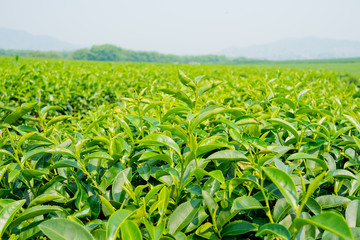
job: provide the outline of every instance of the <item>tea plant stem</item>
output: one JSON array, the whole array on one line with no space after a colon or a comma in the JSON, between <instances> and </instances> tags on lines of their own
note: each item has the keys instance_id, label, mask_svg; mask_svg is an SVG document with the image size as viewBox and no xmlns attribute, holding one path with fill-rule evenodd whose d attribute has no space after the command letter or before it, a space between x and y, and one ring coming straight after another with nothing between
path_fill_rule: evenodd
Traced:
<instances>
[{"instance_id":1,"label":"tea plant stem","mask_svg":"<svg viewBox=\"0 0 360 240\"><path fill-rule=\"evenodd\" d=\"M18 152L15 146L13 137L12 136L8 128L7 131L7 132L9 136L11 146L14 152L15 161L16 161L21 169L22 170L24 169L23 165L20 160L18 154Z\"/></svg>"},{"instance_id":2,"label":"tea plant stem","mask_svg":"<svg viewBox=\"0 0 360 240\"><path fill-rule=\"evenodd\" d=\"M302 151L301 150L301 144L303 137L304 133L302 129L300 136L300 138L298 142L298 152Z\"/></svg>"},{"instance_id":3,"label":"tea plant stem","mask_svg":"<svg viewBox=\"0 0 360 240\"><path fill-rule=\"evenodd\" d=\"M95 188L99 187L98 186L97 182L93 179L91 175L86 169L84 164L80 161L77 162L81 165L81 166L85 175L86 175L88 179L90 179L92 183L93 183Z\"/></svg>"},{"instance_id":4,"label":"tea plant stem","mask_svg":"<svg viewBox=\"0 0 360 240\"><path fill-rule=\"evenodd\" d=\"M183 157L181 155L180 157L180 161L181 167L180 178L178 191L177 195L176 204L178 204L179 203L181 198L182 184L185 170L184 161Z\"/></svg>"},{"instance_id":5,"label":"tea plant stem","mask_svg":"<svg viewBox=\"0 0 360 240\"><path fill-rule=\"evenodd\" d=\"M264 181L264 178L262 174L262 173L261 169L259 173L261 181L260 189L264 198L266 206L266 214L268 217L271 223L274 223L274 221L271 214L270 208L269 201L266 194L265 193L263 185Z\"/></svg>"}]
</instances>

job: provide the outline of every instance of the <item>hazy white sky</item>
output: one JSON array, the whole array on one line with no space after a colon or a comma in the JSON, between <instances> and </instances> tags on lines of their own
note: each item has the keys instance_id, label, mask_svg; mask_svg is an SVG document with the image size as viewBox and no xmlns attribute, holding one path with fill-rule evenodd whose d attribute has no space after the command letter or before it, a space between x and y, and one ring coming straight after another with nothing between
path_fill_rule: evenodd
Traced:
<instances>
[{"instance_id":1,"label":"hazy white sky","mask_svg":"<svg viewBox=\"0 0 360 240\"><path fill-rule=\"evenodd\" d=\"M360 40L360 0L224 0L98 0L0 0L0 27L21 30L40 35L49 35L61 40L83 46L89 46L96 44L111 43L125 48L137 50L153 50L165 53L188 54L199 54L214 53L230 47L243 47L251 45L266 43L285 38L311 36L338 39Z\"/></svg>"}]
</instances>

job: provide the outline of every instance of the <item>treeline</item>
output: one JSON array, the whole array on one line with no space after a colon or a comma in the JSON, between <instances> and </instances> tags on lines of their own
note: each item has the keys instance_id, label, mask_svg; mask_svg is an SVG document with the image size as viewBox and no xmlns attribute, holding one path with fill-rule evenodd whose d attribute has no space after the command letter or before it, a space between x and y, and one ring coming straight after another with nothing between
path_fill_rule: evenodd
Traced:
<instances>
[{"instance_id":1,"label":"treeline","mask_svg":"<svg viewBox=\"0 0 360 240\"><path fill-rule=\"evenodd\" d=\"M169 63L179 63L208 64L231 64L248 63L259 62L260 60L245 58L246 57L230 58L224 56L216 55L188 56L180 56L169 54L161 54L157 52L135 51L125 49L112 45L107 44L103 45L94 46L89 49L81 49L71 52L42 51L20 50L8 50L0 49L0 55L7 56L14 56L40 58L70 59L77 60L103 61L126 62L146 62Z\"/></svg>"},{"instance_id":2,"label":"treeline","mask_svg":"<svg viewBox=\"0 0 360 240\"><path fill-rule=\"evenodd\" d=\"M10 50L0 49L0 55L5 56L14 56L25 57L40 58L44 58L63 59L70 59L72 52L67 52L47 51L43 51L23 50Z\"/></svg>"},{"instance_id":3,"label":"treeline","mask_svg":"<svg viewBox=\"0 0 360 240\"><path fill-rule=\"evenodd\" d=\"M232 64L248 62L254 62L259 60L255 60L242 57L240 58L229 58L224 56L214 55L190 56L180 56L169 54L161 54L157 52L137 51L128 50L112 45L100 45L98 46L94 46L90 49L81 49L73 52L71 56L72 59L80 60L103 61L114 61L137 62L148 62L171 63L203 63L226 64Z\"/></svg>"}]
</instances>

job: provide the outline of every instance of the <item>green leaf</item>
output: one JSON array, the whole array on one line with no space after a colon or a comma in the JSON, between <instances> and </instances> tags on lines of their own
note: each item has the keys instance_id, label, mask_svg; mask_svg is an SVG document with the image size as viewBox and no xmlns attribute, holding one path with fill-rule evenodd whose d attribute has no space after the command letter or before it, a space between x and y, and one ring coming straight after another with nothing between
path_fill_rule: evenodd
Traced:
<instances>
[{"instance_id":1,"label":"green leaf","mask_svg":"<svg viewBox=\"0 0 360 240\"><path fill-rule=\"evenodd\" d=\"M42 215L56 211L61 211L59 212L65 211L64 209L58 206L34 206L36 207L29 208L27 209L23 212L10 224L10 228L12 228L16 226L22 224L20 223L26 220L31 219L37 216Z\"/></svg>"},{"instance_id":2,"label":"green leaf","mask_svg":"<svg viewBox=\"0 0 360 240\"><path fill-rule=\"evenodd\" d=\"M276 118L268 120L274 124L279 125L288 131L292 134L294 135L294 136L297 140L301 137L300 136L298 132L295 127L286 121L282 119L278 119Z\"/></svg>"},{"instance_id":3,"label":"green leaf","mask_svg":"<svg viewBox=\"0 0 360 240\"><path fill-rule=\"evenodd\" d=\"M163 222L160 223L155 227L146 219L144 217L143 222L152 240L160 240L160 239L164 232L165 234L165 223Z\"/></svg>"},{"instance_id":4,"label":"green leaf","mask_svg":"<svg viewBox=\"0 0 360 240\"><path fill-rule=\"evenodd\" d=\"M174 150L180 157L181 155L181 151L179 147L174 141L174 140L167 136L161 134L155 133L150 135L149 135L144 138L141 140L139 142L140 145L148 145L165 146L169 147L169 148Z\"/></svg>"},{"instance_id":5,"label":"green leaf","mask_svg":"<svg viewBox=\"0 0 360 240\"><path fill-rule=\"evenodd\" d=\"M348 170L340 169L335 169L337 170L330 171L328 174L328 176L335 177L346 178L351 179L355 179L355 180L357 179L355 175L349 171Z\"/></svg>"},{"instance_id":6,"label":"green leaf","mask_svg":"<svg viewBox=\"0 0 360 240\"><path fill-rule=\"evenodd\" d=\"M202 201L201 199L198 199L194 200L190 200L178 206L169 217L168 226L170 234L171 233L175 233L176 231L180 231L188 225L192 220L196 214L200 209L200 204L201 206Z\"/></svg>"},{"instance_id":7,"label":"green leaf","mask_svg":"<svg viewBox=\"0 0 360 240\"><path fill-rule=\"evenodd\" d=\"M102 229L97 229L91 232L93 236L95 239L96 240L106 240L106 231Z\"/></svg>"},{"instance_id":8,"label":"green leaf","mask_svg":"<svg viewBox=\"0 0 360 240\"><path fill-rule=\"evenodd\" d=\"M165 185L161 184L159 185L158 185L154 187L146 194L145 199L145 203L148 203L153 196Z\"/></svg>"},{"instance_id":9,"label":"green leaf","mask_svg":"<svg viewBox=\"0 0 360 240\"><path fill-rule=\"evenodd\" d=\"M170 116L175 115L175 116L188 114L190 110L190 108L183 106L179 107L177 107L169 109L162 118L162 122L165 122ZM161 125L159 126L162 130L164 126ZM182 131L183 131L183 129L179 130ZM167 127L166 125L165 127Z\"/></svg>"},{"instance_id":10,"label":"green leaf","mask_svg":"<svg viewBox=\"0 0 360 240\"><path fill-rule=\"evenodd\" d=\"M85 158L86 160L96 158L109 160L113 160L113 158L108 154L104 152L95 152L93 153L92 153L86 156Z\"/></svg>"},{"instance_id":11,"label":"green leaf","mask_svg":"<svg viewBox=\"0 0 360 240\"><path fill-rule=\"evenodd\" d=\"M51 219L46 221L45 221L39 225L39 227L44 234L52 240L71 240L75 239L90 240L94 240L94 239L89 231L84 227L78 223L67 219Z\"/></svg>"},{"instance_id":12,"label":"green leaf","mask_svg":"<svg viewBox=\"0 0 360 240\"><path fill-rule=\"evenodd\" d=\"M122 239L135 240L141 240L142 238L142 236L140 230L137 225L134 222L127 220L126 221L122 223L120 228L121 230L121 237Z\"/></svg>"},{"instance_id":13,"label":"green leaf","mask_svg":"<svg viewBox=\"0 0 360 240\"><path fill-rule=\"evenodd\" d=\"M118 121L119 122L121 126L124 130L133 143L134 143L134 140L133 135L130 128L126 122L122 119L116 116L115 116Z\"/></svg>"},{"instance_id":14,"label":"green leaf","mask_svg":"<svg viewBox=\"0 0 360 240\"><path fill-rule=\"evenodd\" d=\"M132 211L121 209L119 210L118 210L111 215L108 221L106 228L106 239L109 240L115 240L118 233L120 229L121 225L132 213Z\"/></svg>"},{"instance_id":15,"label":"green leaf","mask_svg":"<svg viewBox=\"0 0 360 240\"><path fill-rule=\"evenodd\" d=\"M60 195L44 194L37 196L36 198L31 201L28 207L30 208L31 207L45 203L56 200L61 199L65 198L64 197Z\"/></svg>"},{"instance_id":16,"label":"green leaf","mask_svg":"<svg viewBox=\"0 0 360 240\"><path fill-rule=\"evenodd\" d=\"M188 107L191 108L193 107L193 103L191 99L188 97L186 93L180 90L176 91L177 90L173 90L166 88L162 88L158 90L167 94L171 95L175 98L187 104Z\"/></svg>"},{"instance_id":17,"label":"green leaf","mask_svg":"<svg viewBox=\"0 0 360 240\"><path fill-rule=\"evenodd\" d=\"M41 231L39 227L39 225L45 220L41 220L37 221L36 220L28 224L27 222L23 222L19 227L24 226L26 227L22 227L18 236L20 240L29 239L35 239L35 235L37 234L42 235ZM18 233L18 228L16 228L11 232L16 233L14 232Z\"/></svg>"},{"instance_id":18,"label":"green leaf","mask_svg":"<svg viewBox=\"0 0 360 240\"><path fill-rule=\"evenodd\" d=\"M356 144L359 149L360 147L360 139L358 137L354 136L353 135L353 139Z\"/></svg>"},{"instance_id":19,"label":"green leaf","mask_svg":"<svg viewBox=\"0 0 360 240\"><path fill-rule=\"evenodd\" d=\"M262 168L265 173L276 186L290 205L296 210L297 208L298 199L297 194L296 187L291 177L285 172L281 170L276 168L275 168L266 167Z\"/></svg>"},{"instance_id":20,"label":"green leaf","mask_svg":"<svg viewBox=\"0 0 360 240\"><path fill-rule=\"evenodd\" d=\"M222 81L216 81L214 82L213 82L210 84L200 88L200 89L197 94L197 96L198 98L206 92L220 85L221 83L222 85Z\"/></svg>"},{"instance_id":21,"label":"green leaf","mask_svg":"<svg viewBox=\"0 0 360 240\"><path fill-rule=\"evenodd\" d=\"M178 76L181 83L195 91L196 87L196 86L192 79L189 78L185 73L180 70L178 70Z\"/></svg>"},{"instance_id":22,"label":"green leaf","mask_svg":"<svg viewBox=\"0 0 360 240\"><path fill-rule=\"evenodd\" d=\"M39 135L41 134L35 133L33 134L29 137L29 140L39 141L40 142L49 143L51 145L55 145L55 143L50 139L46 137ZM22 140L24 140L23 138Z\"/></svg>"},{"instance_id":23,"label":"green leaf","mask_svg":"<svg viewBox=\"0 0 360 240\"><path fill-rule=\"evenodd\" d=\"M7 116L4 120L4 124L5 123L11 124L22 117L33 109L37 104L38 103L30 103L18 108L13 112Z\"/></svg>"},{"instance_id":24,"label":"green leaf","mask_svg":"<svg viewBox=\"0 0 360 240\"><path fill-rule=\"evenodd\" d=\"M2 237L7 228L12 221L18 211L19 211L26 201L27 200L19 200L21 201L16 201L8 204L1 209L0 214L0 237Z\"/></svg>"},{"instance_id":25,"label":"green leaf","mask_svg":"<svg viewBox=\"0 0 360 240\"><path fill-rule=\"evenodd\" d=\"M160 160L165 162L169 164L170 165L172 164L172 160L170 156L166 154L159 154L154 152L148 151L144 153L143 153L139 159L139 161L142 160Z\"/></svg>"},{"instance_id":26,"label":"green leaf","mask_svg":"<svg viewBox=\"0 0 360 240\"><path fill-rule=\"evenodd\" d=\"M0 149L0 156L2 154L12 158L15 159L15 156L13 154L6 150L2 149Z\"/></svg>"},{"instance_id":27,"label":"green leaf","mask_svg":"<svg viewBox=\"0 0 360 240\"><path fill-rule=\"evenodd\" d=\"M239 161L244 160L249 162L249 160L245 155L238 151L234 150L224 150L216 152L214 154L210 155L207 159L213 160L228 161Z\"/></svg>"},{"instance_id":28,"label":"green leaf","mask_svg":"<svg viewBox=\"0 0 360 240\"><path fill-rule=\"evenodd\" d=\"M199 236L206 239L216 240L220 240L219 239L217 235L214 230L213 225L209 222L207 222L205 223L199 227L197 229L195 233Z\"/></svg>"},{"instance_id":29,"label":"green leaf","mask_svg":"<svg viewBox=\"0 0 360 240\"><path fill-rule=\"evenodd\" d=\"M260 227L255 236L260 236L269 234L270 235L274 235L282 239L290 240L291 239L291 235L289 231L282 225L273 223L268 223Z\"/></svg>"},{"instance_id":30,"label":"green leaf","mask_svg":"<svg viewBox=\"0 0 360 240\"><path fill-rule=\"evenodd\" d=\"M9 166L10 165L3 165L5 166L1 166L0 169L0 181L1 181L7 170Z\"/></svg>"},{"instance_id":31,"label":"green leaf","mask_svg":"<svg viewBox=\"0 0 360 240\"><path fill-rule=\"evenodd\" d=\"M287 202L285 198L281 198L279 199L278 199L274 207L273 214L273 219L274 219L276 223L280 222L285 216L288 212L290 208L290 206L288 202Z\"/></svg>"},{"instance_id":32,"label":"green leaf","mask_svg":"<svg viewBox=\"0 0 360 240\"><path fill-rule=\"evenodd\" d=\"M290 108L295 109L296 105L295 104L292 100L285 98L274 98L270 100L273 101L274 101L278 103L283 103L287 104Z\"/></svg>"},{"instance_id":33,"label":"green leaf","mask_svg":"<svg viewBox=\"0 0 360 240\"><path fill-rule=\"evenodd\" d=\"M246 221L242 220L237 220L226 225L223 230L222 232L222 236L235 236L247 233L252 231L256 231L259 229L252 224Z\"/></svg>"},{"instance_id":34,"label":"green leaf","mask_svg":"<svg viewBox=\"0 0 360 240\"><path fill-rule=\"evenodd\" d=\"M37 155L46 153L46 149L42 148L38 148L27 152L22 156L21 161L22 162L24 162L33 157Z\"/></svg>"},{"instance_id":35,"label":"green leaf","mask_svg":"<svg viewBox=\"0 0 360 240\"><path fill-rule=\"evenodd\" d=\"M75 178L76 186L77 186L77 190L74 197L75 198L75 202L74 203L77 209L78 209L81 211L83 208L88 207L88 197L89 199L88 193L85 188L83 182L77 178Z\"/></svg>"},{"instance_id":36,"label":"green leaf","mask_svg":"<svg viewBox=\"0 0 360 240\"><path fill-rule=\"evenodd\" d=\"M306 203L307 208L316 215L316 214L320 214L322 211L320 204L313 198L312 197L308 198L308 199Z\"/></svg>"},{"instance_id":37,"label":"green leaf","mask_svg":"<svg viewBox=\"0 0 360 240\"><path fill-rule=\"evenodd\" d=\"M300 229L295 229L295 224L294 226L293 221L290 216L289 214L289 224L291 224L293 225L289 227L290 230L294 230L294 228L296 232L298 230L297 234L296 239L302 240L309 239L316 239L316 235L317 231L316 227L312 225L307 225L303 227ZM308 212L301 212L300 217L308 219L312 217L311 216ZM284 222L282 222L282 225L286 226Z\"/></svg>"},{"instance_id":38,"label":"green leaf","mask_svg":"<svg viewBox=\"0 0 360 240\"><path fill-rule=\"evenodd\" d=\"M237 210L242 210L259 209L263 209L264 207L258 200L253 197L249 196L241 196L243 197L236 198L233 203L232 209L231 209L232 211Z\"/></svg>"},{"instance_id":39,"label":"green leaf","mask_svg":"<svg viewBox=\"0 0 360 240\"><path fill-rule=\"evenodd\" d=\"M216 106L211 109L203 112L202 112L195 117L191 122L190 126L190 130L193 131L196 129L199 124L207 119L208 119L214 115L221 113L225 111L226 111L226 109L222 107L218 106Z\"/></svg>"},{"instance_id":40,"label":"green leaf","mask_svg":"<svg viewBox=\"0 0 360 240\"><path fill-rule=\"evenodd\" d=\"M187 106L191 108L193 107L193 103L192 101L185 92L178 90L180 91L176 91L174 95L173 93L173 97L181 101L182 101L187 104Z\"/></svg>"},{"instance_id":41,"label":"green leaf","mask_svg":"<svg viewBox=\"0 0 360 240\"><path fill-rule=\"evenodd\" d=\"M217 205L215 201L212 197L208 192L203 190L202 193L203 197L205 201L205 203L208 209L211 216L213 216L217 208Z\"/></svg>"},{"instance_id":42,"label":"green leaf","mask_svg":"<svg viewBox=\"0 0 360 240\"><path fill-rule=\"evenodd\" d=\"M163 200L162 204L161 205L160 203L159 210L160 215L164 215L167 209L170 199L170 193L168 187L164 186L160 192L158 196L159 201Z\"/></svg>"},{"instance_id":43,"label":"green leaf","mask_svg":"<svg viewBox=\"0 0 360 240\"><path fill-rule=\"evenodd\" d=\"M354 200L349 203L346 209L345 216L347 222L350 228L351 227L360 227L360 200L356 199L358 200Z\"/></svg>"},{"instance_id":44,"label":"green leaf","mask_svg":"<svg viewBox=\"0 0 360 240\"><path fill-rule=\"evenodd\" d=\"M336 207L345 205L351 201L348 198L340 196L334 195L323 195L321 196L320 196L315 199L320 205L322 209L334 208Z\"/></svg>"},{"instance_id":45,"label":"green leaf","mask_svg":"<svg viewBox=\"0 0 360 240\"><path fill-rule=\"evenodd\" d=\"M57 111L63 110L63 108L59 106L47 106L43 108L40 110L40 115L43 115L48 112L52 110L56 110L54 111L59 110Z\"/></svg>"},{"instance_id":46,"label":"green leaf","mask_svg":"<svg viewBox=\"0 0 360 240\"><path fill-rule=\"evenodd\" d=\"M186 235L182 232L177 232L171 235L174 237L171 239L182 240L187 240L187 239ZM165 236L164 238L166 239Z\"/></svg>"},{"instance_id":47,"label":"green leaf","mask_svg":"<svg viewBox=\"0 0 360 240\"><path fill-rule=\"evenodd\" d=\"M73 160L60 160L62 161L57 161L56 163L51 166L51 169L61 168L66 167L72 167L80 169L84 171L84 170L81 165L77 162Z\"/></svg>"},{"instance_id":48,"label":"green leaf","mask_svg":"<svg viewBox=\"0 0 360 240\"><path fill-rule=\"evenodd\" d=\"M214 170L210 172L207 174L221 183L225 183L225 179L221 170Z\"/></svg>"},{"instance_id":49,"label":"green leaf","mask_svg":"<svg viewBox=\"0 0 360 240\"><path fill-rule=\"evenodd\" d=\"M319 186L320 182L323 178L325 176L326 172L323 172L314 179L310 184L308 188L304 198L303 198L301 203L300 210L298 211L302 212L301 211L307 202L308 200Z\"/></svg>"},{"instance_id":50,"label":"green leaf","mask_svg":"<svg viewBox=\"0 0 360 240\"><path fill-rule=\"evenodd\" d=\"M146 181L148 181L150 177L151 170L150 166L146 163L142 165L140 165L137 169L138 174L139 172L140 177L144 179Z\"/></svg>"},{"instance_id":51,"label":"green leaf","mask_svg":"<svg viewBox=\"0 0 360 240\"><path fill-rule=\"evenodd\" d=\"M47 169L41 169L37 170L31 169L25 169L21 171L23 175L25 178L30 180L31 179L35 177L36 177L49 174L49 170Z\"/></svg>"},{"instance_id":52,"label":"green leaf","mask_svg":"<svg viewBox=\"0 0 360 240\"><path fill-rule=\"evenodd\" d=\"M347 118L348 121L356 128L359 133L360 133L360 125L358 121L354 118L351 116L344 114L345 118Z\"/></svg>"},{"instance_id":53,"label":"green leaf","mask_svg":"<svg viewBox=\"0 0 360 240\"><path fill-rule=\"evenodd\" d=\"M77 159L75 158L77 158L75 154L71 151L69 149L57 147L58 148L48 149L44 152L52 154L57 154L67 156L71 158Z\"/></svg>"},{"instance_id":54,"label":"green leaf","mask_svg":"<svg viewBox=\"0 0 360 240\"><path fill-rule=\"evenodd\" d=\"M222 227L226 224L240 212L242 210L236 210L232 211L231 208L231 206L228 207L223 209L222 209L217 213L216 218L216 225L218 229L222 229Z\"/></svg>"},{"instance_id":55,"label":"green leaf","mask_svg":"<svg viewBox=\"0 0 360 240\"><path fill-rule=\"evenodd\" d=\"M255 124L259 124L259 122L252 116L242 116L236 119L236 124L239 125Z\"/></svg>"},{"instance_id":56,"label":"green leaf","mask_svg":"<svg viewBox=\"0 0 360 240\"><path fill-rule=\"evenodd\" d=\"M355 227L357 228L351 228L351 229L354 239L358 240L359 238L360 240L360 227Z\"/></svg>"},{"instance_id":57,"label":"green leaf","mask_svg":"<svg viewBox=\"0 0 360 240\"><path fill-rule=\"evenodd\" d=\"M103 212L107 211L109 215L112 215L115 211L115 210L111 203L106 199L102 196L99 195L100 198L102 203L106 210L103 209Z\"/></svg>"},{"instance_id":58,"label":"green leaf","mask_svg":"<svg viewBox=\"0 0 360 240\"><path fill-rule=\"evenodd\" d=\"M126 193L127 192L123 189L122 185L124 185L126 181L131 181L132 175L132 173L131 168L127 168L125 169L120 171L115 178L112 187L112 195L114 200L117 201L121 202L124 200Z\"/></svg>"},{"instance_id":59,"label":"green leaf","mask_svg":"<svg viewBox=\"0 0 360 240\"><path fill-rule=\"evenodd\" d=\"M304 218L298 218L294 221L297 229L298 228L299 229L304 225L310 224L316 227L322 228L323 230L331 232L346 240L352 240L353 238L351 230L342 216L336 213L332 212L324 212L322 213L314 216L308 219Z\"/></svg>"},{"instance_id":60,"label":"green leaf","mask_svg":"<svg viewBox=\"0 0 360 240\"><path fill-rule=\"evenodd\" d=\"M207 219L208 215L205 211L204 207L200 207L200 209L196 214L195 216L189 224L183 230L183 232L187 233L191 232L196 229Z\"/></svg>"},{"instance_id":61,"label":"green leaf","mask_svg":"<svg viewBox=\"0 0 360 240\"><path fill-rule=\"evenodd\" d=\"M100 197L99 195L91 195L87 200L89 204L89 206L91 210L91 216L96 219L97 219L100 213L101 208L101 204Z\"/></svg>"},{"instance_id":62,"label":"green leaf","mask_svg":"<svg viewBox=\"0 0 360 240\"><path fill-rule=\"evenodd\" d=\"M47 123L46 128L49 128L50 126L62 121L66 120L67 119L72 117L68 115L62 115L54 118L53 118Z\"/></svg>"},{"instance_id":63,"label":"green leaf","mask_svg":"<svg viewBox=\"0 0 360 240\"><path fill-rule=\"evenodd\" d=\"M320 165L324 170L326 170L329 168L324 160L321 160L309 154L305 153L296 153L289 156L287 160L292 160L305 159L309 160L314 161Z\"/></svg>"},{"instance_id":64,"label":"green leaf","mask_svg":"<svg viewBox=\"0 0 360 240\"><path fill-rule=\"evenodd\" d=\"M225 179L221 171L219 170L215 170L209 173L210 172L205 171L205 170L200 168L196 168L194 171L194 175L199 179L200 179L205 175L207 175L215 179L219 182L221 183L225 183Z\"/></svg>"}]
</instances>

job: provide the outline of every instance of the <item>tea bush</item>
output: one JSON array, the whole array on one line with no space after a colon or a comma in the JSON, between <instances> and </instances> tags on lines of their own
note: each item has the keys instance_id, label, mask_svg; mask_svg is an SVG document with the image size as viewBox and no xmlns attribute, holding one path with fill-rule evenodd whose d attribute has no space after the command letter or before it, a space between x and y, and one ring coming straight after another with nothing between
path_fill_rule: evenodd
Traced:
<instances>
[{"instance_id":1,"label":"tea bush","mask_svg":"<svg viewBox=\"0 0 360 240\"><path fill-rule=\"evenodd\" d=\"M360 90L355 84L344 81L334 74L323 71L280 70L219 66L124 63L107 63L0 58L0 236L4 239L271 239L360 239L360 149L359 98L352 97Z\"/></svg>"}]
</instances>

